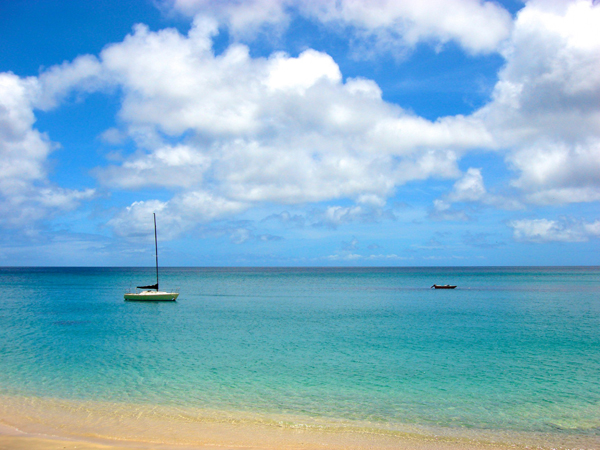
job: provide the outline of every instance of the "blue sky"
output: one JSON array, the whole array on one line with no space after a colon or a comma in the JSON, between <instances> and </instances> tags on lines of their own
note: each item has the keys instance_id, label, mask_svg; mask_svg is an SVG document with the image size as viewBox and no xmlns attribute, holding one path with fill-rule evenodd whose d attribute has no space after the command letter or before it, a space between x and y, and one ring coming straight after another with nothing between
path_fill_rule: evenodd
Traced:
<instances>
[{"instance_id":1,"label":"blue sky","mask_svg":"<svg viewBox=\"0 0 600 450\"><path fill-rule=\"evenodd\" d=\"M441 1L293 0L154 0L81 2L70 0L1 1L0 5L0 266L26 265L140 266L153 264L152 213L157 212L161 264L175 266L362 266L551 265L600 265L600 33L600 5L591 1L515 1L445 0Z\"/></svg>"}]
</instances>

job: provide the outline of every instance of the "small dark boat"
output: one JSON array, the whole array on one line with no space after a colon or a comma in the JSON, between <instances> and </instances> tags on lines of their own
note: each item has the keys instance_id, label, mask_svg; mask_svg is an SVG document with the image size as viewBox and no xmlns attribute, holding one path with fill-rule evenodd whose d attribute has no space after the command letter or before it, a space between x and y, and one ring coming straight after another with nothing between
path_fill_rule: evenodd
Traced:
<instances>
[{"instance_id":1,"label":"small dark boat","mask_svg":"<svg viewBox=\"0 0 600 450\"><path fill-rule=\"evenodd\" d=\"M431 286L431 288L438 289L454 289L458 286L454 285L439 285L435 284Z\"/></svg>"}]
</instances>

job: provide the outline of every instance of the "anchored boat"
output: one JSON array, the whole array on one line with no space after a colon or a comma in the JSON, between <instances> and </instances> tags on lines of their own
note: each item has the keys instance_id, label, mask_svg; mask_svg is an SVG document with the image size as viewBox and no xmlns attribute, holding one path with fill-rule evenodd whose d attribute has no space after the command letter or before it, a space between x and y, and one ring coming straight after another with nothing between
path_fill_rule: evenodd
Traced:
<instances>
[{"instance_id":1,"label":"anchored boat","mask_svg":"<svg viewBox=\"0 0 600 450\"><path fill-rule=\"evenodd\" d=\"M435 284L431 286L431 288L436 289L454 289L458 286L454 285L439 285Z\"/></svg>"},{"instance_id":2,"label":"anchored boat","mask_svg":"<svg viewBox=\"0 0 600 450\"><path fill-rule=\"evenodd\" d=\"M180 293L176 292L167 292L159 290L159 281L158 258L157 241L156 218L155 212L153 213L154 219L155 248L156 266L156 284L144 286L137 286L137 289L141 289L143 290L133 293L125 293L123 298L127 301L175 301Z\"/></svg>"}]
</instances>

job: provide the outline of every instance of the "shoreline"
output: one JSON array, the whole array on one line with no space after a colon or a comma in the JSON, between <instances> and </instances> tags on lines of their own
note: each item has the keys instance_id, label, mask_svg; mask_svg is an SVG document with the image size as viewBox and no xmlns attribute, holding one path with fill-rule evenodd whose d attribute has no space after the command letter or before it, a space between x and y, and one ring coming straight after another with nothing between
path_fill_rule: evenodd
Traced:
<instances>
[{"instance_id":1,"label":"shoreline","mask_svg":"<svg viewBox=\"0 0 600 450\"><path fill-rule=\"evenodd\" d=\"M153 405L138 405L85 401L71 401L45 398L0 396L0 450L48 450L73 448L88 450L122 450L130 448L149 450L193 449L318 450L386 450L390 449L435 450L464 450L471 449L492 450L525 449L577 449L600 450L600 437L587 435L529 433L466 429L430 428L408 425L346 421L330 419L269 415L238 412L216 411Z\"/></svg>"},{"instance_id":2,"label":"shoreline","mask_svg":"<svg viewBox=\"0 0 600 450\"><path fill-rule=\"evenodd\" d=\"M205 450L209 449L230 450L384 450L515 450L523 449L550 450L597 450L599 446L561 445L517 444L477 441L450 441L446 439L427 438L423 436L421 439L395 438L376 436L345 439L340 441L337 436L314 435L309 438L297 435L271 440L269 436L261 435L249 440L242 441L226 439L223 434L219 440L210 439L203 442L187 443L150 442L141 440L135 441L131 440L123 441L116 440L37 435L29 433L6 432L7 426L0 424L0 450L63 450L67 449L88 450L128 450L132 449L151 450Z\"/></svg>"},{"instance_id":3,"label":"shoreline","mask_svg":"<svg viewBox=\"0 0 600 450\"><path fill-rule=\"evenodd\" d=\"M125 441L104 439L39 435L30 433L21 433L0 423L0 450L58 450L62 449L95 450L126 450L131 449L154 450L204 450L209 449L232 450L365 450L391 450L395 449L412 450L490 450L541 449L550 447L531 446L471 441L462 442L423 436L419 438L396 437L377 435L345 436L341 439L334 434L309 432L310 436L303 433L282 433L278 435L258 432L252 439L244 440L227 438L227 430L218 429L219 439L207 439L200 442L179 443L138 441L130 440Z\"/></svg>"}]
</instances>

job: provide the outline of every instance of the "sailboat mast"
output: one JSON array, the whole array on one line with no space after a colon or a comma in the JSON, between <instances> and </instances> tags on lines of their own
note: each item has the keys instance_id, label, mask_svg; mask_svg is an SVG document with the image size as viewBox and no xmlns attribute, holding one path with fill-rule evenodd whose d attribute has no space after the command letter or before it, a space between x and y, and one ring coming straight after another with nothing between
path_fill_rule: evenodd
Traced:
<instances>
[{"instance_id":1,"label":"sailboat mast","mask_svg":"<svg viewBox=\"0 0 600 450\"><path fill-rule=\"evenodd\" d=\"M155 244L156 265L156 276L157 282L156 284L157 288L157 292L159 289L159 284L158 265L158 259L157 240L156 220L156 215L157 214L153 213L154 218Z\"/></svg>"}]
</instances>

